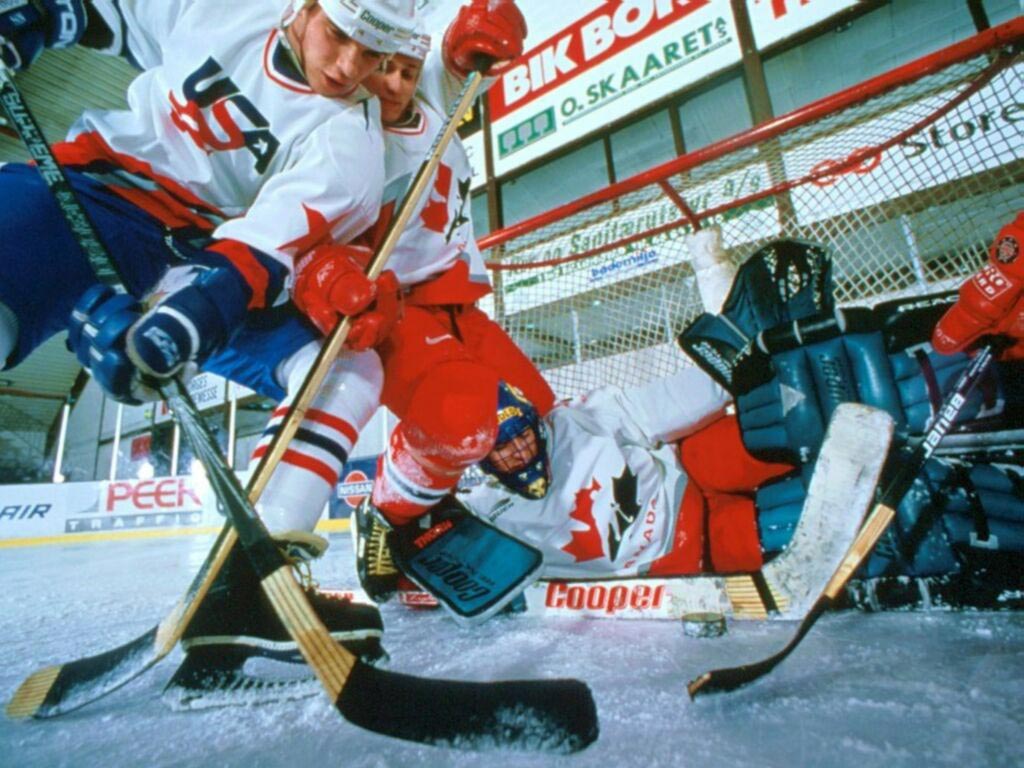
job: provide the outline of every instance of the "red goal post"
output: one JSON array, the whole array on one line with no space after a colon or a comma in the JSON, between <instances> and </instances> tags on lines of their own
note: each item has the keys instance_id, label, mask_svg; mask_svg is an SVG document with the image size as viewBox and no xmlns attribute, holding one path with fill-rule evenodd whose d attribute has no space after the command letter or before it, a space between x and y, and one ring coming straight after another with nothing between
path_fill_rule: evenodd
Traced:
<instances>
[{"instance_id":1,"label":"red goal post","mask_svg":"<svg viewBox=\"0 0 1024 768\"><path fill-rule=\"evenodd\" d=\"M765 242L778 237L804 238L826 244L832 251L838 303L866 303L955 287L982 262L986 247L1000 225L1024 207L1024 22L1019 18L861 84L526 221L488 235L480 241L496 285L485 306L540 367L561 397L576 394L603 384L632 385L670 373L686 362L674 343L675 336L704 309L689 254L688 238L696 230L719 229L726 260L738 265Z\"/></svg>"}]
</instances>

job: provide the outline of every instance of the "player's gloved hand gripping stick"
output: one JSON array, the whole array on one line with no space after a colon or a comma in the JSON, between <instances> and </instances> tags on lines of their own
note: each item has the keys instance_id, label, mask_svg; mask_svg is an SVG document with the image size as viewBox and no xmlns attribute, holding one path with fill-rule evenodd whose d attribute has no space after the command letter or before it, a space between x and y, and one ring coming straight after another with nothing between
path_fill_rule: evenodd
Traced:
<instances>
[{"instance_id":1,"label":"player's gloved hand gripping stick","mask_svg":"<svg viewBox=\"0 0 1024 768\"><path fill-rule=\"evenodd\" d=\"M558 751L576 751L597 737L596 708L588 688L576 680L477 683L429 680L379 670L362 662L332 638L308 602L291 569L252 507L252 501L259 497L345 341L351 324L347 317L329 335L279 431L254 472L247 495L226 463L183 384L176 379L161 388L230 520L182 601L160 625L126 646L77 662L79 668L66 671L71 665L43 669L29 677L16 692L6 710L9 717L42 716L69 711L124 684L168 653L180 638L238 538L241 541L282 624L286 627L341 714L349 721L382 734L428 743L462 743L470 747L476 737L501 746L541 746ZM0 98L101 281L124 291L115 266L101 243L6 68L0 66ZM441 133L435 140L366 275L376 280L454 133L459 118L468 110L482 79L479 73L469 75ZM512 709L523 713L514 726L501 714ZM90 678L91 685L81 685L81 673Z\"/></svg>"}]
</instances>

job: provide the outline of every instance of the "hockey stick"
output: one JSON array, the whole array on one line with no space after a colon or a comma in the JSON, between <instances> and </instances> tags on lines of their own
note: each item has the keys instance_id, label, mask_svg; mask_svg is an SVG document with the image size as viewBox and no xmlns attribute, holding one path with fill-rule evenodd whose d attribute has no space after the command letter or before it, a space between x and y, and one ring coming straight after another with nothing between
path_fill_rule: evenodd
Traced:
<instances>
[{"instance_id":1,"label":"hockey stick","mask_svg":"<svg viewBox=\"0 0 1024 768\"><path fill-rule=\"evenodd\" d=\"M874 546L894 517L896 509L929 458L952 426L966 402L967 397L990 366L994 356L994 346L989 345L981 348L943 403L925 434L894 456L898 465L845 557L788 644L775 654L761 661L736 667L716 669L705 673L688 683L687 690L692 700L699 694L733 690L749 684L771 671L792 652L818 619L833 603L855 571L867 560Z\"/></svg>"},{"instance_id":2,"label":"hockey stick","mask_svg":"<svg viewBox=\"0 0 1024 768\"><path fill-rule=\"evenodd\" d=\"M378 733L414 741L472 746L477 740L490 745L533 747L573 752L592 742L597 736L596 708L588 688L580 681L566 680L480 683L428 680L371 668L333 640L308 601L291 568L270 537L234 474L226 465L216 443L180 381L175 379L170 392L163 393L199 459L277 614L341 714L351 722ZM0 96L75 235L86 230L96 245L87 251L91 262L107 269L96 275L112 285L118 273L9 74L5 71L0 76ZM371 278L378 276L411 213L411 203L421 195L455 131L459 117L467 111L483 77L475 72L469 77L419 172L382 246L367 269ZM230 531L225 529L207 560L186 597L197 598L181 612L181 603L165 622L139 640L152 638L167 652L178 639L234 543ZM303 384L289 417L295 424L294 431L344 343L350 323L346 318L332 333ZM60 668L49 674L36 673L23 683L6 709L10 717L35 715L58 681ZM269 475L266 457L256 469L253 494L261 492L259 477ZM111 663L111 653L92 658L102 667ZM283 424L278 438L290 439Z\"/></svg>"}]
</instances>

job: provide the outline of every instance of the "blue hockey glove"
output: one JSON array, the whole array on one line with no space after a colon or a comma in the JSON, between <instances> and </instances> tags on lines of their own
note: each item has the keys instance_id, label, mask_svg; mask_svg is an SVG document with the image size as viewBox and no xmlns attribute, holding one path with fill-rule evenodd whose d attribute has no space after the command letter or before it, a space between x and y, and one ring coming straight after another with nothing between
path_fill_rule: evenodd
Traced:
<instances>
[{"instance_id":1,"label":"blue hockey glove","mask_svg":"<svg viewBox=\"0 0 1024 768\"><path fill-rule=\"evenodd\" d=\"M73 310L69 330L68 346L108 394L118 401L132 404L159 399L158 387L172 377L180 376L187 380L210 355L229 341L245 320L250 290L238 272L230 267L189 266L170 269L151 297L157 303L143 315L143 307L131 297L116 294L109 287L95 286L85 293Z\"/></svg>"},{"instance_id":2,"label":"blue hockey glove","mask_svg":"<svg viewBox=\"0 0 1024 768\"><path fill-rule=\"evenodd\" d=\"M44 48L65 48L76 44L82 36L87 22L84 5L81 0L9 0L0 4L0 57L7 66L15 70L23 70L38 58Z\"/></svg>"}]
</instances>

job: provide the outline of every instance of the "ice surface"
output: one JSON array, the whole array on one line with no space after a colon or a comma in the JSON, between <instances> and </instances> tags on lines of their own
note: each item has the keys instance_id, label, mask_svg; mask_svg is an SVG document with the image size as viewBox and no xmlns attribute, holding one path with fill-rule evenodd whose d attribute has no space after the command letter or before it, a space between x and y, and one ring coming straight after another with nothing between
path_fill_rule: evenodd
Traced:
<instances>
[{"instance_id":1,"label":"ice surface","mask_svg":"<svg viewBox=\"0 0 1024 768\"><path fill-rule=\"evenodd\" d=\"M703 670L761 658L781 647L795 627L792 623L731 622L725 638L688 639L679 623L500 618L473 629L461 628L438 612L415 613L391 603L383 608L392 669L428 676L479 680L566 676L583 678L593 689L601 721L601 738L584 752L569 756L522 753L464 753L400 742L360 730L344 721L323 697L252 707L174 713L159 696L181 657L179 650L128 686L73 714L47 721L14 722L0 718L0 766L200 766L386 768L417 766L537 766L674 768L678 766L847 766L851 767L1024 765L1024 613L836 614L824 617L790 658L765 679L746 690L689 702L684 683ZM187 586L212 541L207 538L175 539L0 550L0 694L6 701L23 678L38 667L105 650L137 636L163 618ZM326 587L354 585L349 537L338 534L315 574Z\"/></svg>"}]
</instances>

